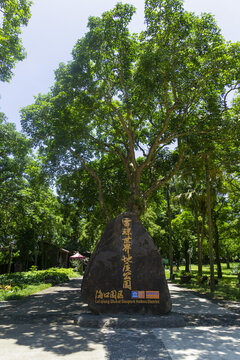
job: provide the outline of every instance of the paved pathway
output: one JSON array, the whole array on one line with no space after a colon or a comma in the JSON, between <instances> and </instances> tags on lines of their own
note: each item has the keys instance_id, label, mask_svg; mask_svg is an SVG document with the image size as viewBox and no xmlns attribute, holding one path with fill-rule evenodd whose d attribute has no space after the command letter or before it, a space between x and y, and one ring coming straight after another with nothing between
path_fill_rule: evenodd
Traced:
<instances>
[{"instance_id":1,"label":"paved pathway","mask_svg":"<svg viewBox=\"0 0 240 360\"><path fill-rule=\"evenodd\" d=\"M196 295L191 291L169 284L173 302L173 309L170 322L166 322L163 317L136 317L135 326L127 316L119 329L118 322L113 322L114 328L108 320L102 328L96 327L94 323L92 327L85 327L87 322L83 323L83 328L73 322L77 315L86 313L87 309L80 299L80 293L81 279L75 279L66 284L48 289L21 301L15 302L0 302L0 360L64 360L100 360L104 359L115 360L159 360L240 360L240 323L239 306L233 306L234 312L227 309ZM81 315L86 318L92 315Z\"/></svg>"}]
</instances>

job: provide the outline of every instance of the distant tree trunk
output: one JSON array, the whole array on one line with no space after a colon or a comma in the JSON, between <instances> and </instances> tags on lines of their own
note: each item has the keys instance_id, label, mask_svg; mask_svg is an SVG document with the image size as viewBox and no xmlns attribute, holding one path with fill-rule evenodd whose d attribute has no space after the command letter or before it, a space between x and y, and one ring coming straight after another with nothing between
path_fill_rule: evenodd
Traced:
<instances>
[{"instance_id":1,"label":"distant tree trunk","mask_svg":"<svg viewBox=\"0 0 240 360\"><path fill-rule=\"evenodd\" d=\"M190 270L190 257L189 248L189 244L188 240L185 240L184 243L184 251L185 267L185 272L188 272L189 274Z\"/></svg>"},{"instance_id":2,"label":"distant tree trunk","mask_svg":"<svg viewBox=\"0 0 240 360\"><path fill-rule=\"evenodd\" d=\"M172 220L172 216L170 202L169 188L167 185L167 197L168 215L168 219L169 237L169 256L170 274L170 280L173 280L173 251L172 234L172 224L171 226Z\"/></svg>"},{"instance_id":3,"label":"distant tree trunk","mask_svg":"<svg viewBox=\"0 0 240 360\"><path fill-rule=\"evenodd\" d=\"M27 272L29 268L29 257L27 257L25 269Z\"/></svg>"},{"instance_id":4,"label":"distant tree trunk","mask_svg":"<svg viewBox=\"0 0 240 360\"><path fill-rule=\"evenodd\" d=\"M227 263L227 269L230 269L230 256L228 252L227 253L226 259Z\"/></svg>"},{"instance_id":5,"label":"distant tree trunk","mask_svg":"<svg viewBox=\"0 0 240 360\"><path fill-rule=\"evenodd\" d=\"M217 270L218 274L218 278L222 278L222 272L220 256L219 245L219 234L217 224L217 215L216 213L213 217L213 222L215 233L215 241L214 246L216 258Z\"/></svg>"},{"instance_id":6,"label":"distant tree trunk","mask_svg":"<svg viewBox=\"0 0 240 360\"><path fill-rule=\"evenodd\" d=\"M180 267L181 259L179 255L176 259L176 265L178 272L180 269Z\"/></svg>"},{"instance_id":7,"label":"distant tree trunk","mask_svg":"<svg viewBox=\"0 0 240 360\"><path fill-rule=\"evenodd\" d=\"M9 260L7 272L8 273L12 272L11 271L12 262L13 252L12 246L10 244L9 249Z\"/></svg>"},{"instance_id":8,"label":"distant tree trunk","mask_svg":"<svg viewBox=\"0 0 240 360\"><path fill-rule=\"evenodd\" d=\"M37 248L35 253L34 260L34 266L37 266L38 262L38 257L39 251Z\"/></svg>"},{"instance_id":9,"label":"distant tree trunk","mask_svg":"<svg viewBox=\"0 0 240 360\"><path fill-rule=\"evenodd\" d=\"M205 226L206 212L206 208L204 205L202 208L202 219L201 232L201 236L198 251L198 275L201 276L202 276L202 259L203 255L202 254L202 250L204 235Z\"/></svg>"},{"instance_id":10,"label":"distant tree trunk","mask_svg":"<svg viewBox=\"0 0 240 360\"><path fill-rule=\"evenodd\" d=\"M207 198L208 217L208 221L209 241L209 250L210 270L210 288L211 292L214 292L215 288L214 269L214 265L213 246L213 241L212 226L211 207L211 199L210 180L210 172L208 162L208 158L206 155L205 162L206 178Z\"/></svg>"},{"instance_id":11,"label":"distant tree trunk","mask_svg":"<svg viewBox=\"0 0 240 360\"><path fill-rule=\"evenodd\" d=\"M201 246L200 228L199 223L198 214L198 210L196 206L194 213L195 214L196 230L197 234L198 246L198 274L199 274L199 267L200 269L199 262L199 257ZM202 276L202 275L198 275L200 276Z\"/></svg>"},{"instance_id":12,"label":"distant tree trunk","mask_svg":"<svg viewBox=\"0 0 240 360\"><path fill-rule=\"evenodd\" d=\"M185 270L188 274L190 271L190 254L187 252L185 256Z\"/></svg>"},{"instance_id":13,"label":"distant tree trunk","mask_svg":"<svg viewBox=\"0 0 240 360\"><path fill-rule=\"evenodd\" d=\"M27 251L25 265L25 271L28 271L29 265L29 251Z\"/></svg>"},{"instance_id":14,"label":"distant tree trunk","mask_svg":"<svg viewBox=\"0 0 240 360\"><path fill-rule=\"evenodd\" d=\"M176 265L177 270L179 270L181 264L182 256L180 250L180 246L176 246L173 251L174 253L174 257ZM173 243L178 244L178 239L175 235L173 231L172 235Z\"/></svg>"},{"instance_id":15,"label":"distant tree trunk","mask_svg":"<svg viewBox=\"0 0 240 360\"><path fill-rule=\"evenodd\" d=\"M41 268L43 271L45 263L45 258L44 247L43 240L41 243Z\"/></svg>"}]
</instances>

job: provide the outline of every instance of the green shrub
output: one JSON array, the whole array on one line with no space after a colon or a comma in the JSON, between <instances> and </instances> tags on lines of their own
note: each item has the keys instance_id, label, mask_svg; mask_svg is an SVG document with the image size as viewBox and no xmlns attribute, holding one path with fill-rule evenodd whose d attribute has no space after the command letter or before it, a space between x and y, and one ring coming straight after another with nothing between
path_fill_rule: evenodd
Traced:
<instances>
[{"instance_id":1,"label":"green shrub","mask_svg":"<svg viewBox=\"0 0 240 360\"><path fill-rule=\"evenodd\" d=\"M0 299L20 298L29 294L27 289L29 289L32 294L33 292L32 288L36 289L35 292L52 285L57 285L69 281L69 277L75 277L79 274L72 269L58 268L52 268L45 270L40 270L38 271L36 267L31 267L30 271L19 273L21 272L0 275Z\"/></svg>"}]
</instances>

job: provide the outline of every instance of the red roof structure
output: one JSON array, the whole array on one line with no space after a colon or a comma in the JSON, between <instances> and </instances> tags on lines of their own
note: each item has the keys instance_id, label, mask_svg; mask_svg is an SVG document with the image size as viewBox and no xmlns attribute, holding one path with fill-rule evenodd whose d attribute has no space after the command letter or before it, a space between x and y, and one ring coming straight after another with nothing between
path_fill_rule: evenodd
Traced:
<instances>
[{"instance_id":1,"label":"red roof structure","mask_svg":"<svg viewBox=\"0 0 240 360\"><path fill-rule=\"evenodd\" d=\"M85 256L84 256L78 252L77 251L74 255L70 256L70 259L74 260L75 259L85 259Z\"/></svg>"}]
</instances>

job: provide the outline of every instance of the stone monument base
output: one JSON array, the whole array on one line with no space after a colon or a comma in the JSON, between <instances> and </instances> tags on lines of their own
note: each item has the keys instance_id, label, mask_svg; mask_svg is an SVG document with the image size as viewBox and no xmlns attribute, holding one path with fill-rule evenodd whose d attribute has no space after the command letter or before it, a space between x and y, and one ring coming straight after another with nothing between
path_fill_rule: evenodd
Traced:
<instances>
[{"instance_id":1,"label":"stone monument base","mask_svg":"<svg viewBox=\"0 0 240 360\"><path fill-rule=\"evenodd\" d=\"M82 328L126 328L124 329L133 328L137 329L152 328L173 328L182 327L186 326L186 322L183 316L179 314L170 312L172 313L164 315L145 315L145 316L137 314L125 315L127 314L109 315L105 315L81 314L75 318L74 323Z\"/></svg>"}]
</instances>

